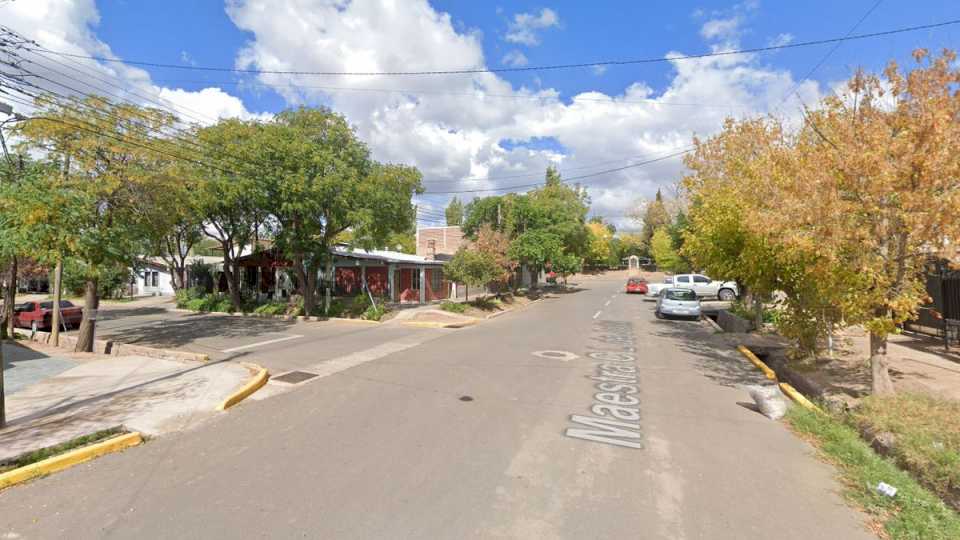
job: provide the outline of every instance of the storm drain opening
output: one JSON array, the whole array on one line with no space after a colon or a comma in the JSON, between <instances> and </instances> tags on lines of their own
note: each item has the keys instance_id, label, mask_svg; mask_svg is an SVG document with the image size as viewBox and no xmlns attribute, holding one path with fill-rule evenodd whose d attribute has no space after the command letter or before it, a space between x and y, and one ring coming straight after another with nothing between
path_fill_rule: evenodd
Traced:
<instances>
[{"instance_id":1,"label":"storm drain opening","mask_svg":"<svg viewBox=\"0 0 960 540\"><path fill-rule=\"evenodd\" d=\"M318 374L302 371L292 371L282 375L274 377L270 380L291 384L298 384L316 377L318 376Z\"/></svg>"}]
</instances>

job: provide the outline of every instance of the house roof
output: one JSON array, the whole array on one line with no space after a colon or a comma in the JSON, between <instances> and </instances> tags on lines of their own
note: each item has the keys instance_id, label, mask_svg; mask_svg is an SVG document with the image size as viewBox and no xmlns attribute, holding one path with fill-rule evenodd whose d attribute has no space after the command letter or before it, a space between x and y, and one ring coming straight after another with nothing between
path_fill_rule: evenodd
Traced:
<instances>
[{"instance_id":1,"label":"house roof","mask_svg":"<svg viewBox=\"0 0 960 540\"><path fill-rule=\"evenodd\" d=\"M343 245L338 245L331 248L330 252L336 256L381 261L389 263L434 265L439 266L443 265L443 261L431 260L421 256L408 254L394 251L378 250L369 250L357 248L353 248Z\"/></svg>"}]
</instances>

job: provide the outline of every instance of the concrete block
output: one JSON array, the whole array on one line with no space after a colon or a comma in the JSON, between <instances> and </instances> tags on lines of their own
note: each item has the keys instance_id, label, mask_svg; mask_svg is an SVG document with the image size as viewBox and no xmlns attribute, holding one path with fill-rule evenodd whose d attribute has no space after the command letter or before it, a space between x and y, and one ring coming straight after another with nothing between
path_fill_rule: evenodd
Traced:
<instances>
[{"instance_id":1,"label":"concrete block","mask_svg":"<svg viewBox=\"0 0 960 540\"><path fill-rule=\"evenodd\" d=\"M724 332L735 333L748 333L754 329L752 321L744 319L726 310L718 310L717 324L722 328Z\"/></svg>"}]
</instances>

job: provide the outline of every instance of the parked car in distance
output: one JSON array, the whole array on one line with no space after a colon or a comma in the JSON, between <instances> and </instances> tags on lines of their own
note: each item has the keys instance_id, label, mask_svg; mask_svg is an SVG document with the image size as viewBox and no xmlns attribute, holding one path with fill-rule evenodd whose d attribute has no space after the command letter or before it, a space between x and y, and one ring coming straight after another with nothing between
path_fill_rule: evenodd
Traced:
<instances>
[{"instance_id":1,"label":"parked car in distance","mask_svg":"<svg viewBox=\"0 0 960 540\"><path fill-rule=\"evenodd\" d=\"M53 314L53 301L44 302L26 302L14 308L14 325L18 327L29 328L34 331L51 329ZM82 308L74 306L70 301L62 300L60 304L60 311L63 323L69 328L79 327L82 317Z\"/></svg>"},{"instance_id":2,"label":"parked car in distance","mask_svg":"<svg viewBox=\"0 0 960 540\"><path fill-rule=\"evenodd\" d=\"M734 301L739 295L739 291L735 282L725 281L717 281L700 274L678 274L673 277L673 287L682 288L693 290L699 298L717 298L723 301Z\"/></svg>"},{"instance_id":3,"label":"parked car in distance","mask_svg":"<svg viewBox=\"0 0 960 540\"><path fill-rule=\"evenodd\" d=\"M700 300L694 291L684 288L671 287L662 290L658 296L655 311L655 317L660 318L672 316L683 317L688 317L698 319L701 317L701 309Z\"/></svg>"},{"instance_id":4,"label":"parked car in distance","mask_svg":"<svg viewBox=\"0 0 960 540\"><path fill-rule=\"evenodd\" d=\"M633 293L642 294L647 294L648 290L648 285L645 279L637 277L633 277L628 279L626 286L625 292L629 294Z\"/></svg>"},{"instance_id":5,"label":"parked car in distance","mask_svg":"<svg viewBox=\"0 0 960 540\"><path fill-rule=\"evenodd\" d=\"M673 286L673 276L666 276L661 283L649 283L648 286L647 297L655 300L659 295L661 291L665 289Z\"/></svg>"}]
</instances>

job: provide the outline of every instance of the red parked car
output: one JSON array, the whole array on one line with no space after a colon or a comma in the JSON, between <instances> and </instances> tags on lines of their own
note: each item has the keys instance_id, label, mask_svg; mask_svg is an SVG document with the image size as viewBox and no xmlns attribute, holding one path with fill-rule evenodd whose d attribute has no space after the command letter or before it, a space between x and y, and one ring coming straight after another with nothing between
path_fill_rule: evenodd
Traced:
<instances>
[{"instance_id":1,"label":"red parked car","mask_svg":"<svg viewBox=\"0 0 960 540\"><path fill-rule=\"evenodd\" d=\"M648 290L648 286L646 281L642 278L630 278L627 283L626 288L626 293L647 294Z\"/></svg>"},{"instance_id":2,"label":"red parked car","mask_svg":"<svg viewBox=\"0 0 960 540\"><path fill-rule=\"evenodd\" d=\"M44 302L26 302L14 308L14 322L15 326L36 330L47 330L51 328L53 315L53 301ZM79 327L82 317L82 308L74 306L71 302L63 300L60 304L60 310L63 323L69 328Z\"/></svg>"}]
</instances>

